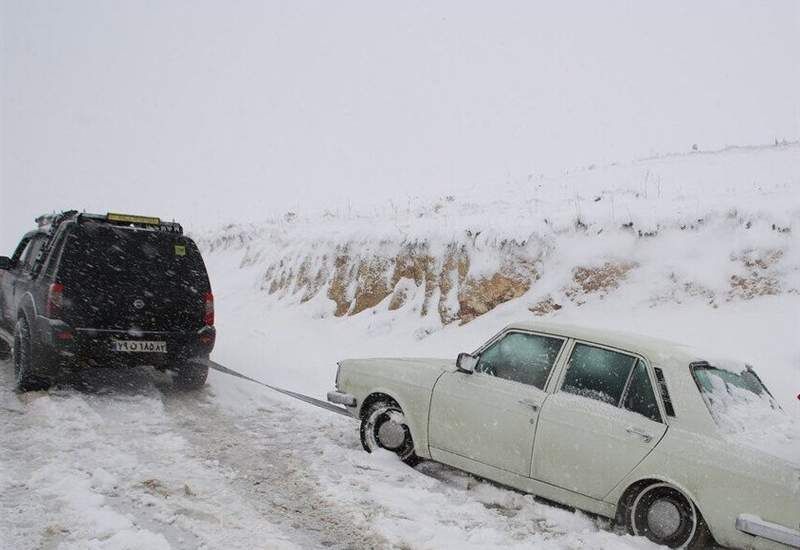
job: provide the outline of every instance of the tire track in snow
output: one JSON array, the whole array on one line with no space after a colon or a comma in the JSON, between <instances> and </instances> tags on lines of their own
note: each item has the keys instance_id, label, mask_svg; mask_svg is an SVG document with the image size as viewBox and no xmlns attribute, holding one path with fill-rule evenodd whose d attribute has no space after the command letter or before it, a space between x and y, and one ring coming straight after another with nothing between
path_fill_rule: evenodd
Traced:
<instances>
[{"instance_id":1,"label":"tire track in snow","mask_svg":"<svg viewBox=\"0 0 800 550\"><path fill-rule=\"evenodd\" d=\"M367 549L390 547L389 542L366 526L351 521L350 510L322 497L317 477L309 467L308 460L319 452L314 445L316 435L293 430L296 410L276 402L274 408L259 407L251 413L232 416L222 411L207 398L207 392L179 393L165 390L164 397L165 407L181 431L199 453L214 460L234 472L231 482L241 494L246 494L256 508L272 521L301 532L308 538L303 547L319 546L328 548Z\"/></svg>"},{"instance_id":2,"label":"tire track in snow","mask_svg":"<svg viewBox=\"0 0 800 550\"><path fill-rule=\"evenodd\" d=\"M265 440L254 436L261 428L254 424L244 431L207 399L207 390L182 394L146 371L94 371L92 387L16 395L12 390L12 366L0 363L0 503L4 512L0 517L0 549L105 547L180 548L294 548L299 547L370 548L386 546L384 540L346 522L348 516L317 496L313 476L278 443L257 443Z\"/></svg>"}]
</instances>

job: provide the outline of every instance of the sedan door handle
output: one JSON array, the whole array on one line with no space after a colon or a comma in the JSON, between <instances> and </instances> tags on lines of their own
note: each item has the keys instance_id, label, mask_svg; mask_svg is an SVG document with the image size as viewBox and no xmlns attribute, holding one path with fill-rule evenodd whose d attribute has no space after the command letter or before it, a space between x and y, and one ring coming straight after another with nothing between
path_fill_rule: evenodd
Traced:
<instances>
[{"instance_id":1,"label":"sedan door handle","mask_svg":"<svg viewBox=\"0 0 800 550\"><path fill-rule=\"evenodd\" d=\"M653 438L653 436L646 432L633 426L629 426L625 429L627 433L640 437L644 442L649 443Z\"/></svg>"},{"instance_id":2,"label":"sedan door handle","mask_svg":"<svg viewBox=\"0 0 800 550\"><path fill-rule=\"evenodd\" d=\"M539 403L536 402L530 399L522 399L518 401L518 402L523 405L527 406L533 409L533 411L538 411L540 406Z\"/></svg>"}]
</instances>

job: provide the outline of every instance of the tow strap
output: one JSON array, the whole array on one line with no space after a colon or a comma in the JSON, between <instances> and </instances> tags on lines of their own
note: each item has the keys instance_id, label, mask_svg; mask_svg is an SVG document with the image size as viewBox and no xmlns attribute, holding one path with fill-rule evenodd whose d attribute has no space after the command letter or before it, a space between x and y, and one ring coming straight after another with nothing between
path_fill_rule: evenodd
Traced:
<instances>
[{"instance_id":1,"label":"tow strap","mask_svg":"<svg viewBox=\"0 0 800 550\"><path fill-rule=\"evenodd\" d=\"M226 367L209 359L197 362L204 364L213 370L232 376L246 380L291 397L310 404L345 416L352 417L349 411L343 407L338 406L312 397L264 383Z\"/></svg>"}]
</instances>

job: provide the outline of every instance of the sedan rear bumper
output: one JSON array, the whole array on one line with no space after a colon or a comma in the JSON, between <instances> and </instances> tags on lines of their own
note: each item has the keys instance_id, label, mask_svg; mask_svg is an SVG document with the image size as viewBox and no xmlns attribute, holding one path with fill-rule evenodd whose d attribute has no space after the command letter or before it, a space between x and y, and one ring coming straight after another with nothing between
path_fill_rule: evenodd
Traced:
<instances>
[{"instance_id":1,"label":"sedan rear bumper","mask_svg":"<svg viewBox=\"0 0 800 550\"><path fill-rule=\"evenodd\" d=\"M742 532L787 545L796 548L800 548L800 531L793 529L774 523L763 520L760 517L748 514L742 514L737 517L735 524L736 529Z\"/></svg>"}]
</instances>

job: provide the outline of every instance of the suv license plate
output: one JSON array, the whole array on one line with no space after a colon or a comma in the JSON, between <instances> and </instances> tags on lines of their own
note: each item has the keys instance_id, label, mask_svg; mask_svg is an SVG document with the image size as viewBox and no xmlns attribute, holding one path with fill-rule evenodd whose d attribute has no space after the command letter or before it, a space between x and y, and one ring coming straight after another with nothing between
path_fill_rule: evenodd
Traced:
<instances>
[{"instance_id":1,"label":"suv license plate","mask_svg":"<svg viewBox=\"0 0 800 550\"><path fill-rule=\"evenodd\" d=\"M112 351L117 352L142 352L163 353L167 352L166 341L142 341L120 340L112 340Z\"/></svg>"}]
</instances>

